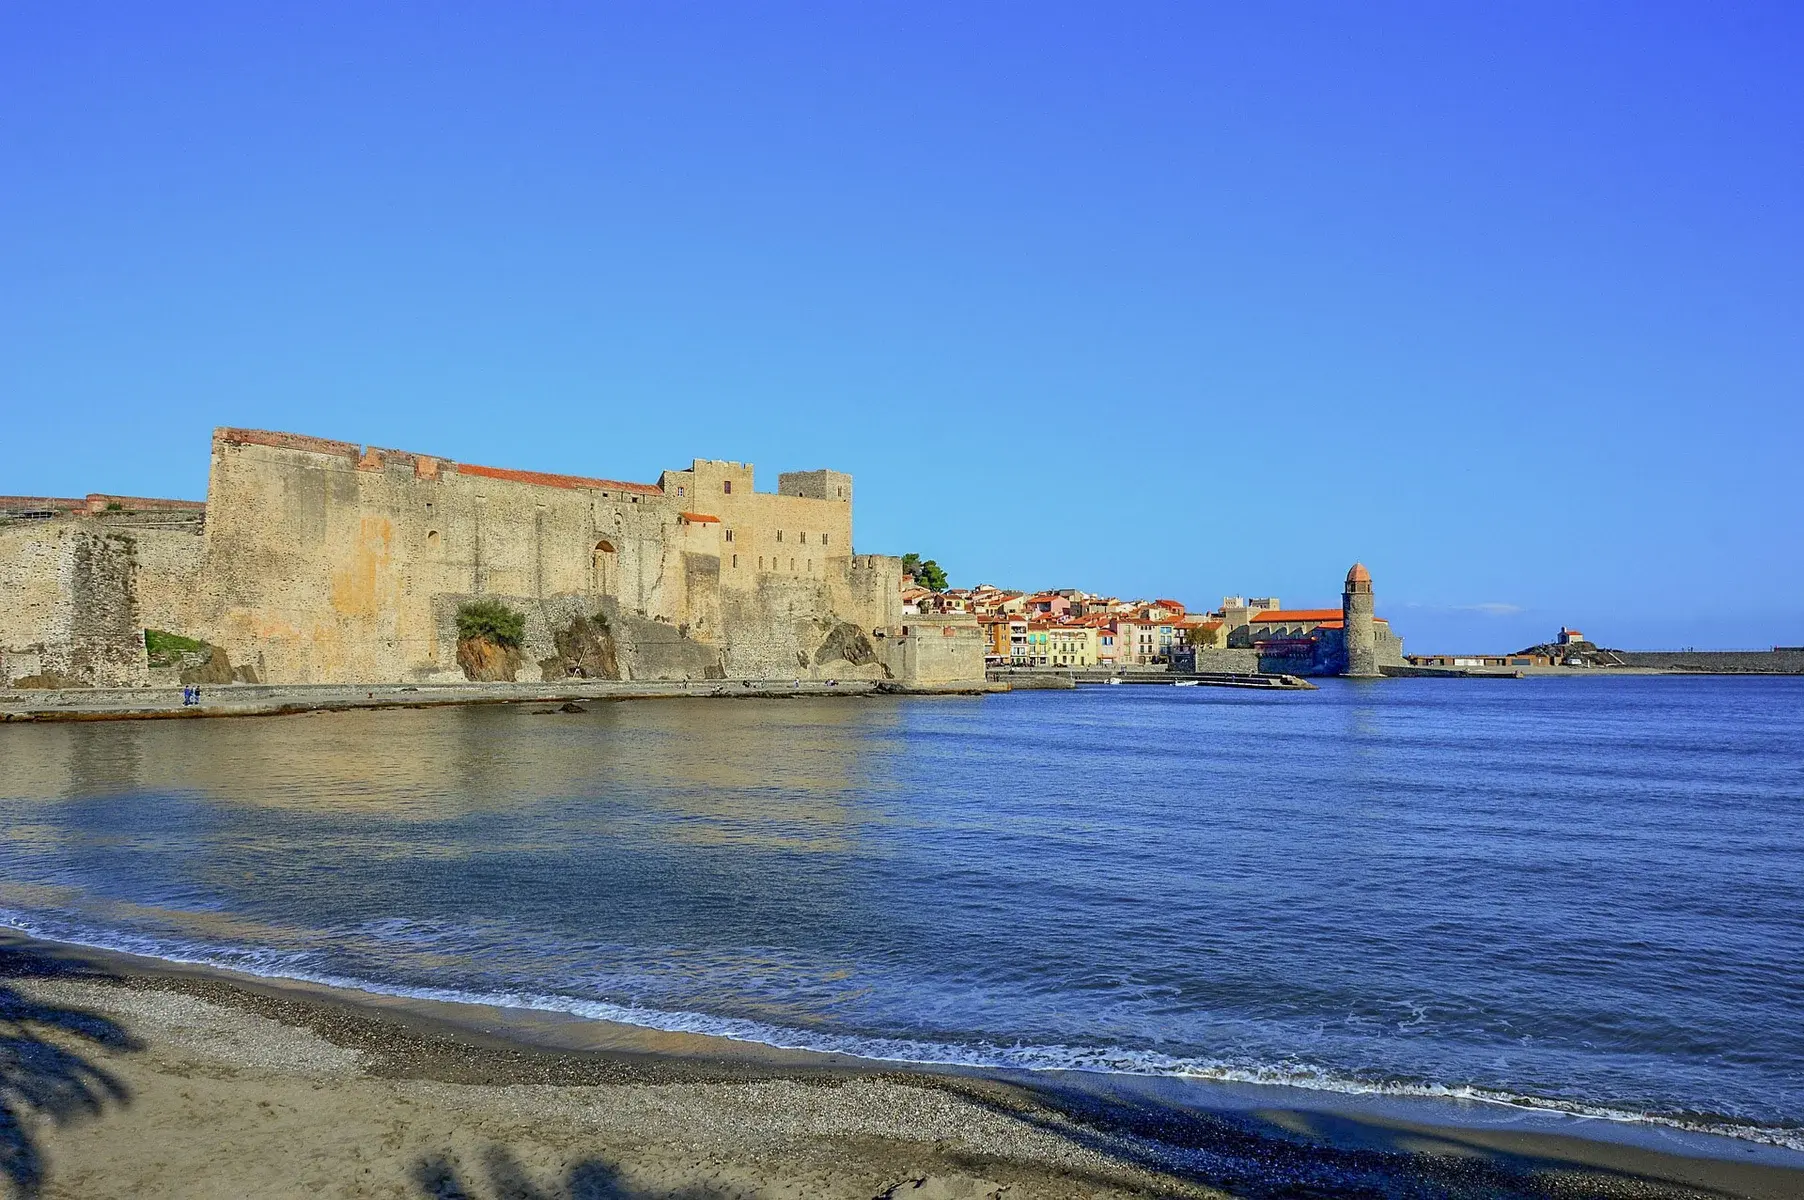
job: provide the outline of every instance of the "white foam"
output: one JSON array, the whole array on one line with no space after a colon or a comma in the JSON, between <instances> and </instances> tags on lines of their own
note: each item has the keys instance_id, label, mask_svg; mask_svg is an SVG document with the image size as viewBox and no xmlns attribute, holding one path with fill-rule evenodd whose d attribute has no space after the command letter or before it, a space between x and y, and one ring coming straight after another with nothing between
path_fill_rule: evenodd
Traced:
<instances>
[{"instance_id":1,"label":"white foam","mask_svg":"<svg viewBox=\"0 0 1804 1200\"><path fill-rule=\"evenodd\" d=\"M283 980L412 999L556 1013L662 1031L707 1035L782 1049L836 1054L908 1065L1032 1071L1074 1071L1288 1087L1343 1094L1412 1097L1475 1102L1591 1120L1651 1124L1692 1132L1729 1137L1804 1152L1804 1129L1636 1111L1465 1085L1359 1079L1303 1063L1253 1067L1123 1048L983 1042L950 1043L904 1038L883 1038L780 1026L752 1020L524 991L475 992L461 989L389 985L305 969L305 955L254 949L170 945L139 936L40 929L18 915L0 910L0 924L40 939Z\"/></svg>"}]
</instances>

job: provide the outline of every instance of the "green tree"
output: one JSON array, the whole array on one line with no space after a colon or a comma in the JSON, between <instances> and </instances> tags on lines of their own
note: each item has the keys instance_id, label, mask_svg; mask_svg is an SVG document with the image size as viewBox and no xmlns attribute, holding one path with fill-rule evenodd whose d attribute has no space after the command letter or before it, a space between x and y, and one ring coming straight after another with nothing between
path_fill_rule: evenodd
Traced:
<instances>
[{"instance_id":1,"label":"green tree","mask_svg":"<svg viewBox=\"0 0 1804 1200\"><path fill-rule=\"evenodd\" d=\"M945 571L933 560L922 560L917 553L908 553L903 556L902 564L903 572L914 577L917 583L934 591L944 591L949 584Z\"/></svg>"},{"instance_id":2,"label":"green tree","mask_svg":"<svg viewBox=\"0 0 1804 1200\"><path fill-rule=\"evenodd\" d=\"M468 602L459 607L456 617L459 640L481 639L502 647L517 647L524 639L524 616L497 601L485 599Z\"/></svg>"}]
</instances>

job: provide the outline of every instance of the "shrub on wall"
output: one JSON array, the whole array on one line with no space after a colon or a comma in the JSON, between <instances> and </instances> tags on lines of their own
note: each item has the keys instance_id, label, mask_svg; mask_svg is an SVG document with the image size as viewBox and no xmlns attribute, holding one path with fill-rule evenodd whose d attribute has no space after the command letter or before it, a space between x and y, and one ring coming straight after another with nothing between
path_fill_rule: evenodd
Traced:
<instances>
[{"instance_id":1,"label":"shrub on wall","mask_svg":"<svg viewBox=\"0 0 1804 1200\"><path fill-rule=\"evenodd\" d=\"M459 640L483 640L502 647L517 647L523 642L525 617L495 600L478 600L463 604L457 611L456 618Z\"/></svg>"},{"instance_id":2,"label":"shrub on wall","mask_svg":"<svg viewBox=\"0 0 1804 1200\"><path fill-rule=\"evenodd\" d=\"M185 651L197 653L207 649L207 644L201 641L160 630L145 629L144 638L150 666L165 667L177 665Z\"/></svg>"}]
</instances>

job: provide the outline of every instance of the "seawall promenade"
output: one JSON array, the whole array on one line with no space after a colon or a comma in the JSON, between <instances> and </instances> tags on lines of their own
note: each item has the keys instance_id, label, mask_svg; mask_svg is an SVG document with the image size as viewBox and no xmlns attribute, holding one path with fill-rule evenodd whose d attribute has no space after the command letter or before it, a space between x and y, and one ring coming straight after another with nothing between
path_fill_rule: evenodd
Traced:
<instances>
[{"instance_id":1,"label":"seawall promenade","mask_svg":"<svg viewBox=\"0 0 1804 1200\"><path fill-rule=\"evenodd\" d=\"M937 687L854 680L765 679L757 680L628 681L575 680L557 683L476 683L425 685L376 684L242 685L201 686L199 703L184 706L181 687L0 690L0 722L260 716L359 709L416 708L455 705L525 703L553 704L677 698L778 699L791 697L960 694L973 695L1007 690L1006 686L987 683Z\"/></svg>"}]
</instances>

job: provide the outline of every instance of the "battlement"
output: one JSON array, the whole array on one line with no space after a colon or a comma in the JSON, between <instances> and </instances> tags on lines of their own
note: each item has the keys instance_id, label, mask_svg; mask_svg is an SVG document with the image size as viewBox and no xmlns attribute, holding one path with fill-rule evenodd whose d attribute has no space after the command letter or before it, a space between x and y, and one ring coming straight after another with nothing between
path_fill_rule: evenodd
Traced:
<instances>
[{"instance_id":1,"label":"battlement","mask_svg":"<svg viewBox=\"0 0 1804 1200\"><path fill-rule=\"evenodd\" d=\"M111 512L164 512L205 513L206 502L97 493L91 493L82 498L0 496L0 517L25 518L40 518L71 514L90 515Z\"/></svg>"},{"instance_id":2,"label":"battlement","mask_svg":"<svg viewBox=\"0 0 1804 1200\"><path fill-rule=\"evenodd\" d=\"M205 512L206 505L204 501L195 501L102 494L89 494L85 500L85 510L91 514L118 509L133 511L166 511Z\"/></svg>"},{"instance_id":3,"label":"battlement","mask_svg":"<svg viewBox=\"0 0 1804 1200\"><path fill-rule=\"evenodd\" d=\"M355 461L362 456L362 448L355 444L291 433L226 427L215 430L214 439L216 449L225 445L245 446L254 445L281 449L302 451L345 458Z\"/></svg>"},{"instance_id":4,"label":"battlement","mask_svg":"<svg viewBox=\"0 0 1804 1200\"><path fill-rule=\"evenodd\" d=\"M85 510L86 499L48 497L0 496L0 516L17 516L44 517Z\"/></svg>"}]
</instances>

